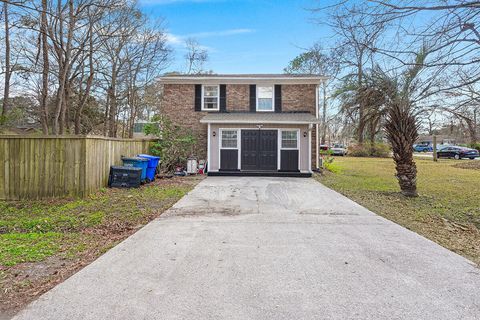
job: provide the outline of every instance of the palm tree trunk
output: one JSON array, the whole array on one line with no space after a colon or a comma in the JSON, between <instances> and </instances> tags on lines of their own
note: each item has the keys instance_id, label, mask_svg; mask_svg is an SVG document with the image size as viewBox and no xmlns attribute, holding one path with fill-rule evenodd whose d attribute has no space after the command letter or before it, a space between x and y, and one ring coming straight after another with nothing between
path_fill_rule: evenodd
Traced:
<instances>
[{"instance_id":1,"label":"palm tree trunk","mask_svg":"<svg viewBox=\"0 0 480 320\"><path fill-rule=\"evenodd\" d=\"M396 167L396 176L398 180L402 194L408 197L418 197L416 180L417 172L416 164L413 159L413 145L418 137L418 124L415 117L407 106L404 106L400 103L393 103L388 111L385 128L388 139L392 145L393 157Z\"/></svg>"}]
</instances>

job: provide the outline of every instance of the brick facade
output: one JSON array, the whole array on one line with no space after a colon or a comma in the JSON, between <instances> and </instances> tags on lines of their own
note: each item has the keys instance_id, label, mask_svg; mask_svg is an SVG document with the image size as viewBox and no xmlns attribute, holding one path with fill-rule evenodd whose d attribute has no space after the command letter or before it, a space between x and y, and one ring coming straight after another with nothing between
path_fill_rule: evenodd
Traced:
<instances>
[{"instance_id":1,"label":"brick facade","mask_svg":"<svg viewBox=\"0 0 480 320\"><path fill-rule=\"evenodd\" d=\"M303 111L307 111L315 115L316 93L316 85L305 85L282 85L282 112Z\"/></svg>"},{"instance_id":2,"label":"brick facade","mask_svg":"<svg viewBox=\"0 0 480 320\"><path fill-rule=\"evenodd\" d=\"M207 155L207 125L199 122L208 112L203 112L195 111L195 84L163 84L163 91L161 105L161 112L169 117L175 124L192 130L197 139L197 145L195 146L194 155L202 159L206 159ZM282 85L282 112L303 111L308 111L315 115L315 109L316 97L315 99L316 86L307 84L305 85ZM226 86L227 104L227 112L249 112L249 85L243 84L229 84ZM315 130L312 133L312 165L315 166Z\"/></svg>"},{"instance_id":3,"label":"brick facade","mask_svg":"<svg viewBox=\"0 0 480 320\"><path fill-rule=\"evenodd\" d=\"M231 111L248 112L249 110L249 85L232 84L230 85L226 85L226 93L227 107L227 111Z\"/></svg>"},{"instance_id":4,"label":"brick facade","mask_svg":"<svg viewBox=\"0 0 480 320\"><path fill-rule=\"evenodd\" d=\"M167 115L175 124L185 128L190 128L197 139L197 144L194 150L194 155L202 159L206 159L207 153L207 124L200 124L200 119L204 117L207 112L197 112L194 110L195 100L195 86L188 84L164 84L161 106L162 106L162 114Z\"/></svg>"}]
</instances>

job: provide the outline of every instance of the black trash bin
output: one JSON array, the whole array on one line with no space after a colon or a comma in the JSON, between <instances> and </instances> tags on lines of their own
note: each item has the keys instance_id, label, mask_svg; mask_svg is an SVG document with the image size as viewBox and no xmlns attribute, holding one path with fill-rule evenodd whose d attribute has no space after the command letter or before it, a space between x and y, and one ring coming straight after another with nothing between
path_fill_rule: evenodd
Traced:
<instances>
[{"instance_id":1,"label":"black trash bin","mask_svg":"<svg viewBox=\"0 0 480 320\"><path fill-rule=\"evenodd\" d=\"M137 188L141 185L142 177L142 168L137 167L115 166L111 166L108 184L109 187L122 188Z\"/></svg>"}]
</instances>

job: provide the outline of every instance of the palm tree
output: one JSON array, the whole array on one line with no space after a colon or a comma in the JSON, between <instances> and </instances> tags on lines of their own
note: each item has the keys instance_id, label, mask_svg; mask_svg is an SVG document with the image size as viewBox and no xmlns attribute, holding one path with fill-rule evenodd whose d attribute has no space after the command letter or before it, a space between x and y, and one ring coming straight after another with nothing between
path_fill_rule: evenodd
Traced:
<instances>
[{"instance_id":1,"label":"palm tree","mask_svg":"<svg viewBox=\"0 0 480 320\"><path fill-rule=\"evenodd\" d=\"M384 99L386 116L385 125L385 130L387 138L391 144L393 153L393 157L396 167L396 176L398 180L402 194L409 197L414 197L418 196L417 187L417 170L415 162L413 158L413 145L418 137L419 122L417 120L417 108L414 96L420 87L419 74L423 67L427 53L424 47L417 55L416 60L412 67L398 77L391 76L377 68L375 79L375 84L379 92L384 92Z\"/></svg>"}]
</instances>

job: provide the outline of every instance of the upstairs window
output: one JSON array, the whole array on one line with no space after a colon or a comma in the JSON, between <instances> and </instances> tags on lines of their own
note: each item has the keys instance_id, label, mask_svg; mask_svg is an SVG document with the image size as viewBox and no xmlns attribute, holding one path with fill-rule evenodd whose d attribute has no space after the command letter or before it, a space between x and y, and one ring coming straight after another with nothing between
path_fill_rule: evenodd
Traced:
<instances>
[{"instance_id":1,"label":"upstairs window","mask_svg":"<svg viewBox=\"0 0 480 320\"><path fill-rule=\"evenodd\" d=\"M274 107L273 98L274 90L273 86L257 86L257 111L274 111Z\"/></svg>"},{"instance_id":2,"label":"upstairs window","mask_svg":"<svg viewBox=\"0 0 480 320\"><path fill-rule=\"evenodd\" d=\"M205 111L218 111L219 109L219 86L217 85L204 85L202 88L202 110Z\"/></svg>"}]
</instances>

